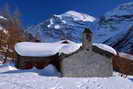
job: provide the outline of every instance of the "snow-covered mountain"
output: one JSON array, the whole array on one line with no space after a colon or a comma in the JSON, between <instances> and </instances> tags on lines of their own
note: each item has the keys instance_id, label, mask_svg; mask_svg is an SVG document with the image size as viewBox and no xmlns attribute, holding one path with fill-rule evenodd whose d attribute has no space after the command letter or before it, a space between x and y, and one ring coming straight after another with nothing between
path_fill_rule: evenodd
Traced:
<instances>
[{"instance_id":1,"label":"snow-covered mountain","mask_svg":"<svg viewBox=\"0 0 133 89\"><path fill-rule=\"evenodd\" d=\"M37 25L34 25L28 28L27 31L33 34L34 36L39 33L41 37L41 41L49 42L58 41L61 39L66 38L64 39L69 39L69 40L77 42L81 42L81 36L83 31L86 26L87 28L89 24L95 20L95 18L89 15L81 13L74 11L69 11L65 13L60 15L55 15L51 18Z\"/></svg>"},{"instance_id":2,"label":"snow-covered mountain","mask_svg":"<svg viewBox=\"0 0 133 89\"><path fill-rule=\"evenodd\" d=\"M61 39L61 38L65 38L72 41L77 42L81 42L82 34L83 31L85 27L88 27L92 29L93 35L93 41L96 43L104 43L113 47L119 51L125 52L133 54L133 30L130 29L133 29L133 2L129 2L131 3L127 3L119 5L119 6L111 11L107 12L104 16L101 17L96 19L93 17L89 15L81 13L74 11L69 11L63 14L59 15L55 15L51 18L39 24L35 25L33 25L26 30L31 33L35 36L38 32L42 41L48 42L57 41Z\"/></svg>"},{"instance_id":3,"label":"snow-covered mountain","mask_svg":"<svg viewBox=\"0 0 133 89\"><path fill-rule=\"evenodd\" d=\"M119 6L111 11L108 12L102 17L94 23L95 27L93 28L95 28L94 41L97 42L104 43L109 45L113 47L119 51L121 51L133 54L133 2L129 2L131 3L127 3L119 5Z\"/></svg>"}]
</instances>

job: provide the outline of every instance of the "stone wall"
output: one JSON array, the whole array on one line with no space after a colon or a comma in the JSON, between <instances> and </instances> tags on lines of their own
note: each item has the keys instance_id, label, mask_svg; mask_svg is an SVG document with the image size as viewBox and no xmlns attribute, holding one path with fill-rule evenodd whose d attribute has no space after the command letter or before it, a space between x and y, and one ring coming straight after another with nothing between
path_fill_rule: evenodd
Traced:
<instances>
[{"instance_id":1,"label":"stone wall","mask_svg":"<svg viewBox=\"0 0 133 89\"><path fill-rule=\"evenodd\" d=\"M72 55L62 60L62 70L61 68L64 77L107 77L112 76L113 69L112 66L112 59L110 58L106 58L108 57L99 54L92 51L90 52L89 50L89 52L85 50L83 50L79 51L79 52Z\"/></svg>"}]
</instances>

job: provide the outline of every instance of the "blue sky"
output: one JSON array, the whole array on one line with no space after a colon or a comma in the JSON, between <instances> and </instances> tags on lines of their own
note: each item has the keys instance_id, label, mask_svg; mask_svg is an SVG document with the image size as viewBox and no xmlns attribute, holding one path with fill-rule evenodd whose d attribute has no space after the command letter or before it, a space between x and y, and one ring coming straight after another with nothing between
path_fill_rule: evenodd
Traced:
<instances>
[{"instance_id":1,"label":"blue sky","mask_svg":"<svg viewBox=\"0 0 133 89\"><path fill-rule=\"evenodd\" d=\"M127 2L131 2L133 0L0 0L0 6L1 8L4 4L4 3L8 2L11 6L13 8L18 7L22 15L22 19L24 26L28 26L32 24L36 24L49 18L54 14L61 14L67 11L72 10L78 11L80 12L89 14L96 17L100 17L101 16L106 12L114 8L120 4L123 3Z\"/></svg>"}]
</instances>

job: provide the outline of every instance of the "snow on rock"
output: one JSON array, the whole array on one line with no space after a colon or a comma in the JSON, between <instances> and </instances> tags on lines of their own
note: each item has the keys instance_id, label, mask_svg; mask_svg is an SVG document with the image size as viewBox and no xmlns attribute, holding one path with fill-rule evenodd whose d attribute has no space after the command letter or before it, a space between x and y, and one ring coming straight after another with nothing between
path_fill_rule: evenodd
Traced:
<instances>
[{"instance_id":1,"label":"snow on rock","mask_svg":"<svg viewBox=\"0 0 133 89\"><path fill-rule=\"evenodd\" d=\"M112 47L105 44L97 43L93 43L93 45L99 47L99 48L109 52L115 55L117 55L117 54L116 50L112 48Z\"/></svg>"},{"instance_id":2,"label":"snow on rock","mask_svg":"<svg viewBox=\"0 0 133 89\"><path fill-rule=\"evenodd\" d=\"M92 22L96 20L95 18L86 14L82 14L75 11L69 11L65 13L66 15L71 16L73 17L75 21L88 21Z\"/></svg>"},{"instance_id":3,"label":"snow on rock","mask_svg":"<svg viewBox=\"0 0 133 89\"><path fill-rule=\"evenodd\" d=\"M67 43L68 41L68 44L64 43L62 43L63 41L56 42L52 43L40 43L26 42L22 42L18 43L15 45L15 49L18 54L22 56L34 56L32 57L36 56L40 57L49 56L55 55L57 53L62 53L69 54L74 52L79 49L80 45L75 43L76 42L69 41L68 39Z\"/></svg>"},{"instance_id":4,"label":"snow on rock","mask_svg":"<svg viewBox=\"0 0 133 89\"><path fill-rule=\"evenodd\" d=\"M50 19L50 24L47 25L48 28L52 26L51 25L55 24L53 23L53 19Z\"/></svg>"},{"instance_id":5,"label":"snow on rock","mask_svg":"<svg viewBox=\"0 0 133 89\"><path fill-rule=\"evenodd\" d=\"M61 21L65 24L68 23L64 20Z\"/></svg>"},{"instance_id":6,"label":"snow on rock","mask_svg":"<svg viewBox=\"0 0 133 89\"><path fill-rule=\"evenodd\" d=\"M61 28L60 25L58 25L58 24L53 27L56 29L60 29Z\"/></svg>"},{"instance_id":7,"label":"snow on rock","mask_svg":"<svg viewBox=\"0 0 133 89\"><path fill-rule=\"evenodd\" d=\"M8 19L2 16L0 16L0 19L6 20Z\"/></svg>"}]
</instances>

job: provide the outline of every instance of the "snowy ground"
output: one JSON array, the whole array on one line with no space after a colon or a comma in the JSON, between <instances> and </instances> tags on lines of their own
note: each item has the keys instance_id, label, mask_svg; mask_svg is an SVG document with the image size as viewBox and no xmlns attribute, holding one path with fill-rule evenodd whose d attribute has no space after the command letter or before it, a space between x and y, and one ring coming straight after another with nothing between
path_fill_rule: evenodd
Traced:
<instances>
[{"instance_id":1,"label":"snowy ground","mask_svg":"<svg viewBox=\"0 0 133 89\"><path fill-rule=\"evenodd\" d=\"M46 68L42 70L38 70L35 68L28 70L20 70L16 69L12 63L7 64L1 65L0 66L0 89L133 89L133 76L128 76L128 78L118 77L120 76L116 73L112 76L114 77L106 78L60 78L56 76L54 76L58 74L57 72L52 65L50 65Z\"/></svg>"}]
</instances>

